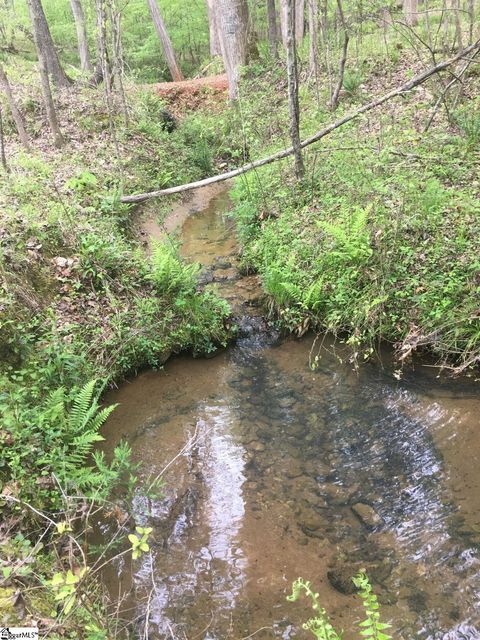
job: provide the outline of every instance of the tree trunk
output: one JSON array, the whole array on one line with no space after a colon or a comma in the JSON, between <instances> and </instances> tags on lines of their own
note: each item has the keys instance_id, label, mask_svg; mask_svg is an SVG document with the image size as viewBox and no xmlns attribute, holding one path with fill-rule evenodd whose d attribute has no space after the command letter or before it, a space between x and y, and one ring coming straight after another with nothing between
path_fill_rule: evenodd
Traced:
<instances>
[{"instance_id":1,"label":"tree trunk","mask_svg":"<svg viewBox=\"0 0 480 640\"><path fill-rule=\"evenodd\" d=\"M8 166L6 158L4 141L3 120L1 106L0 107L0 158L1 164L5 172L8 172Z\"/></svg>"},{"instance_id":2,"label":"tree trunk","mask_svg":"<svg viewBox=\"0 0 480 640\"><path fill-rule=\"evenodd\" d=\"M418 0L403 0L403 3L406 23L410 26L414 26L418 24L418 15L417 11L418 5Z\"/></svg>"},{"instance_id":3,"label":"tree trunk","mask_svg":"<svg viewBox=\"0 0 480 640\"><path fill-rule=\"evenodd\" d=\"M214 0L206 0L207 4L208 15L209 31L209 37L210 55L213 57L221 55L221 51L218 32L216 14L216 10Z\"/></svg>"},{"instance_id":4,"label":"tree trunk","mask_svg":"<svg viewBox=\"0 0 480 640\"><path fill-rule=\"evenodd\" d=\"M79 54L80 60L81 70L85 72L89 72L93 71L93 67L91 63L89 51L85 17L82 5L81 0L70 0L71 7L74 18L76 28Z\"/></svg>"},{"instance_id":5,"label":"tree trunk","mask_svg":"<svg viewBox=\"0 0 480 640\"><path fill-rule=\"evenodd\" d=\"M249 21L247 0L217 0L217 17L221 50L224 64L228 79L230 100L235 100L238 96L238 90L240 74L240 67L247 63L248 53L248 31Z\"/></svg>"},{"instance_id":6,"label":"tree trunk","mask_svg":"<svg viewBox=\"0 0 480 640\"><path fill-rule=\"evenodd\" d=\"M294 0L295 6L295 24L294 31L297 46L300 45L304 34L304 6L305 0ZM288 35L287 18L288 4L289 0L281 0L280 17L282 40L285 50L287 47L287 39Z\"/></svg>"},{"instance_id":7,"label":"tree trunk","mask_svg":"<svg viewBox=\"0 0 480 640\"><path fill-rule=\"evenodd\" d=\"M287 47L287 0L280 0L280 27L283 47L286 49Z\"/></svg>"},{"instance_id":8,"label":"tree trunk","mask_svg":"<svg viewBox=\"0 0 480 640\"><path fill-rule=\"evenodd\" d=\"M290 119L290 134L294 151L295 169L295 174L298 180L303 178L305 172L302 155L299 128L300 116L298 92L298 76L296 50L295 23L295 4L296 0L287 0L287 65L288 87L288 100Z\"/></svg>"},{"instance_id":9,"label":"tree trunk","mask_svg":"<svg viewBox=\"0 0 480 640\"><path fill-rule=\"evenodd\" d=\"M305 29L305 0L295 0L295 33L296 45L299 46L303 40Z\"/></svg>"},{"instance_id":10,"label":"tree trunk","mask_svg":"<svg viewBox=\"0 0 480 640\"><path fill-rule=\"evenodd\" d=\"M52 132L55 146L59 148L65 143L59 127L55 109L51 90L45 50L43 47L42 32L38 30L36 23L36 16L35 12L39 0L27 0L30 12L33 28L34 41L37 54L39 71L40 75L42 92L45 107L50 128Z\"/></svg>"},{"instance_id":11,"label":"tree trunk","mask_svg":"<svg viewBox=\"0 0 480 640\"><path fill-rule=\"evenodd\" d=\"M121 19L122 14L115 2L109 0L109 10L111 27L112 51L112 74L114 86L120 98L125 120L125 126L128 126L129 121L127 100L124 85L124 61L122 35Z\"/></svg>"},{"instance_id":12,"label":"tree trunk","mask_svg":"<svg viewBox=\"0 0 480 640\"><path fill-rule=\"evenodd\" d=\"M308 0L308 13L309 35L310 40L309 45L309 61L310 73L316 80L318 77L318 41L319 35L318 30L320 14L318 0Z\"/></svg>"},{"instance_id":13,"label":"tree trunk","mask_svg":"<svg viewBox=\"0 0 480 640\"><path fill-rule=\"evenodd\" d=\"M42 5L41 0L27 0L30 14L37 53L41 49L45 66L48 74L50 74L55 85L60 88L65 88L70 86L71 82L61 66L51 35Z\"/></svg>"},{"instance_id":14,"label":"tree trunk","mask_svg":"<svg viewBox=\"0 0 480 640\"><path fill-rule=\"evenodd\" d=\"M473 41L473 32L475 21L475 0L467 0L467 4L468 20L469 24L468 26L469 34L469 46Z\"/></svg>"},{"instance_id":15,"label":"tree trunk","mask_svg":"<svg viewBox=\"0 0 480 640\"><path fill-rule=\"evenodd\" d=\"M96 24L96 32L95 36L96 48L96 60L94 72L90 79L89 84L94 87L99 85L103 80L108 86L106 91L110 90L111 78L107 47L107 39L106 10L104 0L95 0Z\"/></svg>"},{"instance_id":16,"label":"tree trunk","mask_svg":"<svg viewBox=\"0 0 480 640\"><path fill-rule=\"evenodd\" d=\"M9 106L18 134L23 145L28 152L30 149L30 144L28 135L26 131L24 119L15 101L8 79L2 66L0 64L0 83L7 98Z\"/></svg>"},{"instance_id":17,"label":"tree trunk","mask_svg":"<svg viewBox=\"0 0 480 640\"><path fill-rule=\"evenodd\" d=\"M461 9L459 0L452 0L452 10L454 15L455 25L456 40L456 44L459 50L463 49L463 38L461 22L460 15L460 11Z\"/></svg>"},{"instance_id":18,"label":"tree trunk","mask_svg":"<svg viewBox=\"0 0 480 640\"><path fill-rule=\"evenodd\" d=\"M176 60L172 44L159 9L156 0L147 0L151 16L155 26L164 54L173 81L180 81L184 79Z\"/></svg>"},{"instance_id":19,"label":"tree trunk","mask_svg":"<svg viewBox=\"0 0 480 640\"><path fill-rule=\"evenodd\" d=\"M338 105L341 90L343 86L344 77L346 61L347 61L349 40L349 35L342 4L342 0L337 0L338 13L339 15L344 37L344 40L342 54L339 65L339 70L337 83L332 95L330 103L332 110L336 109Z\"/></svg>"},{"instance_id":20,"label":"tree trunk","mask_svg":"<svg viewBox=\"0 0 480 640\"><path fill-rule=\"evenodd\" d=\"M267 0L268 31L268 37L270 53L273 58L277 58L278 54L278 41L277 18L276 13L275 0Z\"/></svg>"}]
</instances>

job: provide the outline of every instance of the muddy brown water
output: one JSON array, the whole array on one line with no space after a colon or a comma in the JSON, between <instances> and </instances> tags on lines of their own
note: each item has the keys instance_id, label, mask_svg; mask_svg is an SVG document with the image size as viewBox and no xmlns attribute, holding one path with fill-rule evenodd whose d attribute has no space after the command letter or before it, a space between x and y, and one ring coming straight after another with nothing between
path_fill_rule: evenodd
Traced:
<instances>
[{"instance_id":1,"label":"muddy brown water","mask_svg":"<svg viewBox=\"0 0 480 640\"><path fill-rule=\"evenodd\" d=\"M431 368L418 366L399 381L394 378L387 353L383 362L367 364L356 374L339 349L328 338L279 341L259 317L257 283L236 273L236 245L226 189L200 195L201 207L190 201L187 216L173 212L182 227L183 254L208 266L203 279L232 300L238 313L247 317L237 343L213 359L194 359L184 354L169 361L162 371L143 373L108 396L109 401L120 403L104 430L108 450L125 438L142 468L132 504L137 522L152 527L151 552L135 563L116 563L104 577L112 593L124 593L124 616L136 620L138 637L203 639L308 637L301 624L309 612L305 604L293 605L285 601L292 582L298 575L311 580L337 628L345 628L345 639L357 637L350 628L363 614L358 596L337 591L356 568L365 567L382 604L383 617L391 622L393 638L480 639L480 401L477 387L472 381L436 379ZM167 465L163 497L149 499L144 489ZM321 355L317 371L308 367L313 353ZM113 523L102 523L104 536L113 535Z\"/></svg>"}]
</instances>

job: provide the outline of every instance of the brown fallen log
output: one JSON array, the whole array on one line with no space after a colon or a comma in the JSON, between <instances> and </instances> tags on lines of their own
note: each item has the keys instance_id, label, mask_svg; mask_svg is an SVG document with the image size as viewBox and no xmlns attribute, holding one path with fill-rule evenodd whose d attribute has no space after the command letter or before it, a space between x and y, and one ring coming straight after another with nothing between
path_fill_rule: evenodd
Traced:
<instances>
[{"instance_id":1,"label":"brown fallen log","mask_svg":"<svg viewBox=\"0 0 480 640\"><path fill-rule=\"evenodd\" d=\"M480 52L480 39L454 56L430 68L414 77L406 83L375 99L352 112L335 121L301 142L301 147L305 148L327 136L335 130L365 113L381 105L391 99L405 93L422 84L432 76L449 67L471 53L474 57ZM120 197L120 201L124 203L139 203L157 197L179 193L234 178L254 169L267 165L285 158L293 154L293 148L289 147L264 158L249 163L231 171L194 182L155 191Z\"/></svg>"}]
</instances>

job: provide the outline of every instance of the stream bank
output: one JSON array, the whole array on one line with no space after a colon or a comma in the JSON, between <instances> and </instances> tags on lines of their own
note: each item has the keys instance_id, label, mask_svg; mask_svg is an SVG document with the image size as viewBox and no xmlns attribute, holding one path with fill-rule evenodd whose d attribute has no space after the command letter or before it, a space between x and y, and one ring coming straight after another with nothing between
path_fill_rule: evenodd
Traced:
<instances>
[{"instance_id":1,"label":"stream bank","mask_svg":"<svg viewBox=\"0 0 480 640\"><path fill-rule=\"evenodd\" d=\"M139 636L147 630L151 637L241 638L256 632L258 637L295 638L308 611L285 602L291 583L299 575L312 580L336 625L349 631L360 614L360 604L350 588L349 576L361 567L366 568L397 638L472 639L480 637L478 598L480 592L478 476L475 472L480 450L477 425L480 406L475 385L465 380L439 382L422 367L398 382L389 368L369 362L356 375L335 344L327 338L323 339L318 368L313 372L308 363L319 347L310 334L298 341L279 342L277 333L258 330L262 320L254 283L250 283L256 304L239 296L244 280L235 270L237 261L227 192L214 194L203 210L191 202L181 230L183 255L204 263L204 287L216 287L220 295L232 296L235 314L253 318L252 329L241 332L236 344L213 359L194 360L186 355L175 357L159 372L145 372L106 398L120 404L103 430L108 451L123 438L131 445L135 460L142 462L142 474L131 506L137 523L153 527L151 553L138 565L115 565L104 578L113 593L123 592L137 617ZM144 487L174 458L165 475L165 495L158 499L147 498ZM112 523L101 524L104 537L112 535Z\"/></svg>"}]
</instances>

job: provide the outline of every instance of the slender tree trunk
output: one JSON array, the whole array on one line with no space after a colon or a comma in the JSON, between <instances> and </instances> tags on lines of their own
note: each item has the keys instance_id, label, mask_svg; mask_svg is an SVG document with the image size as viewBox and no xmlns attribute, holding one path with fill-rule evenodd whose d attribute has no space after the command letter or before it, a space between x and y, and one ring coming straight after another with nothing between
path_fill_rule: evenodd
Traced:
<instances>
[{"instance_id":1,"label":"slender tree trunk","mask_svg":"<svg viewBox=\"0 0 480 640\"><path fill-rule=\"evenodd\" d=\"M107 37L106 10L104 0L95 0L96 24L95 38L96 46L96 60L94 72L90 79L89 84L95 87L99 85L104 79L110 88L111 78L109 64L107 46Z\"/></svg>"},{"instance_id":2,"label":"slender tree trunk","mask_svg":"<svg viewBox=\"0 0 480 640\"><path fill-rule=\"evenodd\" d=\"M305 0L295 0L295 33L296 45L299 46L303 39L305 31Z\"/></svg>"},{"instance_id":3,"label":"slender tree trunk","mask_svg":"<svg viewBox=\"0 0 480 640\"><path fill-rule=\"evenodd\" d=\"M53 99L51 89L45 51L42 47L42 41L39 32L34 26L33 30L35 46L37 54L39 71L40 75L42 92L45 107L50 128L52 132L55 146L59 148L65 143L59 127ZM31 14L32 22L35 26L34 19L35 5L36 0L27 0Z\"/></svg>"},{"instance_id":4,"label":"slender tree trunk","mask_svg":"<svg viewBox=\"0 0 480 640\"><path fill-rule=\"evenodd\" d=\"M280 27L282 43L284 48L287 48L287 0L280 0Z\"/></svg>"},{"instance_id":5,"label":"slender tree trunk","mask_svg":"<svg viewBox=\"0 0 480 640\"><path fill-rule=\"evenodd\" d=\"M248 43L249 39L248 34L249 20L247 0L217 0L217 20L222 56L229 83L229 92L230 100L235 100L238 96L238 90L240 75L240 67L247 63L248 55Z\"/></svg>"},{"instance_id":6,"label":"slender tree trunk","mask_svg":"<svg viewBox=\"0 0 480 640\"><path fill-rule=\"evenodd\" d=\"M275 0L267 0L268 33L268 39L270 52L273 58L278 58L278 38L277 19L275 3Z\"/></svg>"},{"instance_id":7,"label":"slender tree trunk","mask_svg":"<svg viewBox=\"0 0 480 640\"><path fill-rule=\"evenodd\" d=\"M406 23L410 26L414 26L418 24L418 14L417 10L418 6L418 0L403 0L403 3Z\"/></svg>"},{"instance_id":8,"label":"slender tree trunk","mask_svg":"<svg viewBox=\"0 0 480 640\"><path fill-rule=\"evenodd\" d=\"M28 135L26 131L24 119L15 101L12 90L5 72L2 66L0 64L0 84L7 98L9 106L20 140L27 151L30 151L30 143Z\"/></svg>"},{"instance_id":9,"label":"slender tree trunk","mask_svg":"<svg viewBox=\"0 0 480 640\"><path fill-rule=\"evenodd\" d=\"M85 17L82 5L81 0L69 0L74 18L76 28L79 54L80 60L81 70L85 72L89 72L93 71L93 67L91 63L89 51Z\"/></svg>"},{"instance_id":10,"label":"slender tree trunk","mask_svg":"<svg viewBox=\"0 0 480 640\"><path fill-rule=\"evenodd\" d=\"M340 93L343 85L346 61L347 61L349 40L349 35L342 5L342 0L337 0L338 12L343 32L344 38L342 53L339 65L339 69L337 83L332 95L331 104L332 111L336 109L338 105Z\"/></svg>"},{"instance_id":11,"label":"slender tree trunk","mask_svg":"<svg viewBox=\"0 0 480 640\"><path fill-rule=\"evenodd\" d=\"M469 20L469 45L472 44L473 40L473 32L475 20L475 0L468 0L467 3L467 8Z\"/></svg>"},{"instance_id":12,"label":"slender tree trunk","mask_svg":"<svg viewBox=\"0 0 480 640\"><path fill-rule=\"evenodd\" d=\"M4 138L3 121L1 105L0 106L0 158L1 164L5 172L9 170L6 158L5 149Z\"/></svg>"},{"instance_id":13,"label":"slender tree trunk","mask_svg":"<svg viewBox=\"0 0 480 640\"><path fill-rule=\"evenodd\" d=\"M27 0L31 19L37 52L41 50L45 66L48 74L50 74L55 85L60 88L65 88L70 86L71 82L61 66L52 38L42 5L41 0Z\"/></svg>"},{"instance_id":14,"label":"slender tree trunk","mask_svg":"<svg viewBox=\"0 0 480 640\"><path fill-rule=\"evenodd\" d=\"M463 43L463 39L461 23L460 14L460 4L459 0L452 0L452 10L454 15L455 25L456 40L456 44L459 50L464 49Z\"/></svg>"},{"instance_id":15,"label":"slender tree trunk","mask_svg":"<svg viewBox=\"0 0 480 640\"><path fill-rule=\"evenodd\" d=\"M318 30L320 17L318 0L308 0L308 13L309 35L310 40L309 45L309 61L310 73L316 80L318 77L318 43L319 35Z\"/></svg>"},{"instance_id":16,"label":"slender tree trunk","mask_svg":"<svg viewBox=\"0 0 480 640\"><path fill-rule=\"evenodd\" d=\"M288 86L288 100L290 119L290 131L295 163L295 174L298 180L303 178L305 171L302 155L299 129L300 115L298 91L298 76L296 50L295 25L295 0L287 0L287 64Z\"/></svg>"},{"instance_id":17,"label":"slender tree trunk","mask_svg":"<svg viewBox=\"0 0 480 640\"><path fill-rule=\"evenodd\" d=\"M123 48L121 22L122 15L120 10L114 0L109 0L109 7L111 27L112 51L112 73L114 86L120 98L125 120L125 125L128 126L129 117L128 116L128 108L126 96L124 88L124 69Z\"/></svg>"},{"instance_id":18,"label":"slender tree trunk","mask_svg":"<svg viewBox=\"0 0 480 640\"><path fill-rule=\"evenodd\" d=\"M304 6L305 0L293 0L295 4L295 23L294 30L296 41L296 45L300 45L304 34ZM288 23L287 17L288 7L287 7L289 0L280 0L281 4L280 13L280 18L283 47L287 48L288 27L287 23Z\"/></svg>"},{"instance_id":19,"label":"slender tree trunk","mask_svg":"<svg viewBox=\"0 0 480 640\"><path fill-rule=\"evenodd\" d=\"M213 57L221 55L221 51L219 38L218 31L216 15L216 9L214 0L206 0L207 4L208 15L209 29L209 37L210 55Z\"/></svg>"},{"instance_id":20,"label":"slender tree trunk","mask_svg":"<svg viewBox=\"0 0 480 640\"><path fill-rule=\"evenodd\" d=\"M164 54L173 81L180 81L184 79L176 60L172 44L158 6L156 0L147 0L151 16L155 26Z\"/></svg>"}]
</instances>

